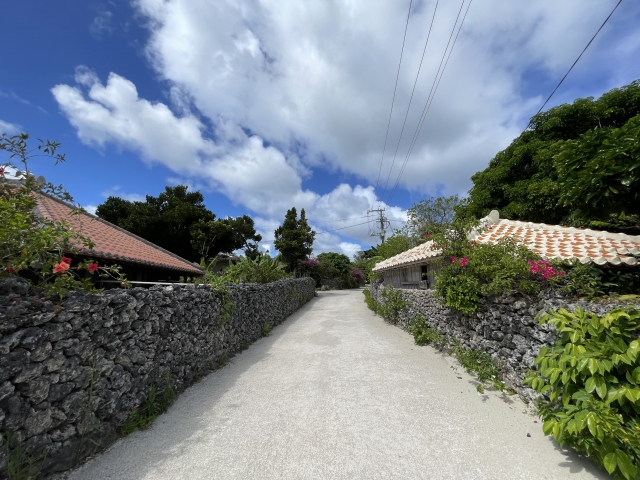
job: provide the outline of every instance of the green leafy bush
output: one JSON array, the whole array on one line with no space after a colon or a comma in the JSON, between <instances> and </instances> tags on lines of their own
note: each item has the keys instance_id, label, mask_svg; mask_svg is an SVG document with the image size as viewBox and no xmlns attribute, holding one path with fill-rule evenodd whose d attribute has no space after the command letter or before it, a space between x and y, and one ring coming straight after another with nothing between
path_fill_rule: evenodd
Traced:
<instances>
[{"instance_id":1,"label":"green leafy bush","mask_svg":"<svg viewBox=\"0 0 640 480\"><path fill-rule=\"evenodd\" d=\"M407 303L402 298L402 293L400 289L396 289L390 285L386 285L381 292L381 296L384 300L378 303L378 313L386 320L394 325L398 323L400 312L407 307Z\"/></svg>"},{"instance_id":2,"label":"green leafy bush","mask_svg":"<svg viewBox=\"0 0 640 480\"><path fill-rule=\"evenodd\" d=\"M479 381L483 383L487 383L496 390L503 391L507 389L506 385L502 380L502 371L499 364L484 350L476 349L468 349L463 347L457 342L449 349L449 353L454 355L458 361L465 369L470 374L475 374ZM481 384L478 389L479 393L484 393L484 388Z\"/></svg>"},{"instance_id":3,"label":"green leafy bush","mask_svg":"<svg viewBox=\"0 0 640 480\"><path fill-rule=\"evenodd\" d=\"M411 321L409 325L409 331L414 337L415 344L421 346L427 345L433 343L442 343L444 338L436 329L427 326L425 318L421 315L416 315Z\"/></svg>"},{"instance_id":4,"label":"green leafy bush","mask_svg":"<svg viewBox=\"0 0 640 480\"><path fill-rule=\"evenodd\" d=\"M254 259L243 257L235 265L231 265L224 273L224 280L233 283L258 283L262 284L269 283L292 276L285 271L285 264L276 259L272 259L268 254L264 254Z\"/></svg>"},{"instance_id":5,"label":"green leafy bush","mask_svg":"<svg viewBox=\"0 0 640 480\"><path fill-rule=\"evenodd\" d=\"M365 302L370 310L377 314L378 313L379 305L377 301L375 299L371 294L369 290L365 288L363 291L363 293L365 297Z\"/></svg>"},{"instance_id":6,"label":"green leafy bush","mask_svg":"<svg viewBox=\"0 0 640 480\"><path fill-rule=\"evenodd\" d=\"M618 478L634 479L639 477L640 445L640 341L636 339L640 323L640 312L634 309L617 308L600 318L596 314L578 309L573 314L564 309L541 316L540 323L554 325L560 336L552 348L542 348L535 362L538 369L527 376L525 382L538 392L547 395L549 400L540 402L539 411L544 421L543 430L545 434L552 434L559 445L568 445L590 456Z\"/></svg>"},{"instance_id":7,"label":"green leafy bush","mask_svg":"<svg viewBox=\"0 0 640 480\"><path fill-rule=\"evenodd\" d=\"M28 145L29 135L24 133L14 136L0 135L0 150L9 154L10 158L18 158L24 167L24 171L16 170L14 176L18 183L7 178L11 164L0 165L0 258L0 277L20 275L29 280L36 279L37 286L49 294L56 294L61 298L73 289L96 291L91 280L95 271L97 275L117 279L124 286L130 286L117 265L109 266L99 265L94 259L77 262L71 267L72 259L69 255L79 254L81 249L91 249L94 245L90 239L74 231L68 222L52 222L37 214L38 195L45 193L67 202L73 202L73 198L60 186L55 186L49 183L42 183L29 172L29 160L35 156L47 156L56 160L56 164L65 160L65 156L57 153L59 142L43 141L33 150ZM72 215L82 214L84 210L79 206L72 211Z\"/></svg>"},{"instance_id":8,"label":"green leafy bush","mask_svg":"<svg viewBox=\"0 0 640 480\"><path fill-rule=\"evenodd\" d=\"M509 237L493 245L467 243L457 248L448 247L444 252L450 260L449 264L443 267L437 278L435 289L446 305L464 314L472 314L476 312L482 296L493 295L518 290L528 294L537 293L544 286L555 283L565 273L553 265L544 261L536 254Z\"/></svg>"}]
</instances>

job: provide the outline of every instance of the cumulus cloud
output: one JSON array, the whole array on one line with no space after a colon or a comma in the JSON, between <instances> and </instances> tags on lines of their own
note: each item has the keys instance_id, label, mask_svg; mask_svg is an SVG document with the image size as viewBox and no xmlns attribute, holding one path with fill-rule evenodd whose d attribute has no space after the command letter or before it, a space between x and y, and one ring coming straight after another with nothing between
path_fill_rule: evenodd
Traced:
<instances>
[{"instance_id":1,"label":"cumulus cloud","mask_svg":"<svg viewBox=\"0 0 640 480\"><path fill-rule=\"evenodd\" d=\"M302 177L310 173L300 163L296 155L286 156L280 149L266 144L260 136L247 134L242 128L227 121L216 122L214 131L209 132L195 115L183 109L179 117L164 103L153 103L139 97L135 85L124 77L111 72L104 86L93 71L82 65L76 69L75 86L60 84L51 89L62 111L76 129L82 143L100 148L112 143L117 147L138 152L143 160L151 164L162 164L179 175L170 179L171 183L191 185L194 189L213 188L223 193L233 202L246 207L259 215L256 224L265 241L265 248L272 250L273 232L291 206L306 210L317 231L348 226L349 222L362 223L362 213L377 200L372 187L340 185L327 194L321 195L302 187ZM114 195L130 200L145 200L142 195L125 193L117 186L102 193L103 198ZM366 226L360 226L342 233L353 238L367 237ZM340 238L336 235L319 240L325 249L328 238L333 249L339 249ZM389 215L399 219L404 218L403 209L389 206Z\"/></svg>"},{"instance_id":2,"label":"cumulus cloud","mask_svg":"<svg viewBox=\"0 0 640 480\"><path fill-rule=\"evenodd\" d=\"M138 152L145 162L164 165L177 173L175 179L211 186L254 212L266 246L271 246L274 222L280 223L288 207L305 208L318 232L359 224L368 208L383 197L387 216L399 227L407 214L389 200L434 78L460 4L441 1L404 133L400 132L435 2L430 0L418 3L412 12L381 178L375 191L406 16L406 5L395 2L340 2L279 0L206 2L190 0L133 0L150 33L146 53L167 91L170 106L140 98L134 83L113 72L104 83L87 67L77 68L75 85L56 85L51 91L83 142L103 149L108 144ZM465 194L472 174L486 167L488 160L520 133L521 129L543 100L536 82L554 83L563 74L612 8L599 0L569 0L555 5L543 0L532 0L524 9L516 2L489 0L473 4L398 187L424 194ZM614 16L572 74L574 83L580 83L611 50L614 56L601 83L608 89L640 76L640 66L631 60L640 55L640 37L636 32L616 39L617 48L612 50L609 36L618 23L640 18L640 4L626 4L624 14ZM370 245L369 224L317 236L316 247L353 251L352 244ZM317 169L354 174L359 181L340 185L322 195L302 185Z\"/></svg>"},{"instance_id":3,"label":"cumulus cloud","mask_svg":"<svg viewBox=\"0 0 640 480\"><path fill-rule=\"evenodd\" d=\"M341 2L275 0L206 4L189 0L136 0L137 9L147 18L151 37L146 51L162 78L188 92L199 109L210 118L222 117L243 126L277 146L286 155L291 151L300 152L302 161L307 167L337 169L356 174L371 183L376 181L406 15L406 5L398 2ZM523 122L542 101L538 94L527 96L525 77L536 70L542 79L556 79L569 66L611 8L598 0L569 0L553 7L544 0L529 2L524 10L517 2L490 1L473 4L414 150L401 179L401 186L428 193L443 185L447 193L462 193L470 186L469 175L485 167L488 160L520 132ZM383 176L383 186L394 156L402 122L435 3L428 0L414 9L411 16ZM393 188L460 5L441 1L424 63L389 187ZM581 62L596 58L602 39ZM626 40L632 51L626 53L628 60L639 53L638 46ZM625 15L638 16L639 6L626 6ZM629 61L611 67L611 77Z\"/></svg>"}]
</instances>

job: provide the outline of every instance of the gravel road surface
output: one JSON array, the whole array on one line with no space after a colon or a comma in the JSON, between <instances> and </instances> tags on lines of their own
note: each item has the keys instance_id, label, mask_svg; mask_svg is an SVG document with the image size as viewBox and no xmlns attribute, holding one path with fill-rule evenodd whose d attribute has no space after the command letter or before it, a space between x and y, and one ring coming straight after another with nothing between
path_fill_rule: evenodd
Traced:
<instances>
[{"instance_id":1,"label":"gravel road surface","mask_svg":"<svg viewBox=\"0 0 640 480\"><path fill-rule=\"evenodd\" d=\"M491 392L481 395L474 390L477 383L451 358L428 347L417 347L409 334L377 317L365 307L361 290L323 292L295 314L225 366L183 393L165 415L160 416L149 430L135 432L69 475L72 480L127 479L143 480L214 479L524 479L541 480L610 478L587 459L562 449L542 433L539 419L525 412L526 407L517 397Z\"/></svg>"}]
</instances>

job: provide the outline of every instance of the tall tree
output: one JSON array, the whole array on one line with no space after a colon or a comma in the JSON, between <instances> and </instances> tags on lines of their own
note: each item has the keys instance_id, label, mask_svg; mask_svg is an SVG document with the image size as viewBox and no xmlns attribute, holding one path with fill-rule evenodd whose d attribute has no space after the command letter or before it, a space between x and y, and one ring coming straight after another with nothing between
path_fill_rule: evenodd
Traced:
<instances>
[{"instance_id":1,"label":"tall tree","mask_svg":"<svg viewBox=\"0 0 640 480\"><path fill-rule=\"evenodd\" d=\"M256 242L260 241L262 237L256 233L253 220L247 215L235 218L218 219L204 204L204 199L200 191L190 192L185 185L175 187L165 187L165 191L156 197L147 195L145 202L132 202L116 197L110 197L96 209L96 215L151 242L191 261L198 262L204 257L213 256L220 252L230 253L243 247L250 252L257 249Z\"/></svg>"},{"instance_id":2,"label":"tall tree","mask_svg":"<svg viewBox=\"0 0 640 480\"><path fill-rule=\"evenodd\" d=\"M635 131L633 125L624 126L640 113L640 79L628 85L604 94L596 101L591 97L576 100L572 103L552 108L532 118L530 127L490 161L488 168L471 177L474 184L469 193L470 202L464 209L465 214L481 218L494 209L499 210L502 217L519 220L616 230L635 229L626 212L618 207L629 198L617 195L614 190L625 191L634 180L623 173L633 170L633 158L637 158L637 148L625 141L626 136L614 137L626 127L631 135ZM608 162L609 174L593 177L589 165L594 166L602 161ZM608 160L598 153L598 145L606 146L610 142L615 143L626 152L618 154L615 148L606 153ZM587 206L583 201L596 205L599 199L612 200L606 210ZM582 195L588 191L594 195ZM562 165L572 166L563 169Z\"/></svg>"},{"instance_id":3,"label":"tall tree","mask_svg":"<svg viewBox=\"0 0 640 480\"><path fill-rule=\"evenodd\" d=\"M230 217L225 219L211 220L200 220L194 224L191 230L193 248L198 251L202 259L213 257L222 252L229 253L244 248L246 256L253 259L257 258L258 248L257 243L262 240L262 236L256 233L253 219L246 215L234 218Z\"/></svg>"},{"instance_id":4,"label":"tall tree","mask_svg":"<svg viewBox=\"0 0 640 480\"><path fill-rule=\"evenodd\" d=\"M299 260L307 259L312 252L312 245L315 238L315 233L308 225L304 209L301 210L300 217L298 220L296 208L294 207L287 211L283 224L275 230L275 237L274 246L280 252L289 272L295 271Z\"/></svg>"}]
</instances>

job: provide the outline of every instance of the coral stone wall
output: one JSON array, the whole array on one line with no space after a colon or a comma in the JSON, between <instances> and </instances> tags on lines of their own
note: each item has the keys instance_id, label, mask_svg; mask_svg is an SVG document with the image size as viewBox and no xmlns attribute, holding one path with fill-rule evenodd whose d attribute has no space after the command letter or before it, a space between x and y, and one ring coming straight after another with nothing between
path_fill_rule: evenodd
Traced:
<instances>
[{"instance_id":1,"label":"coral stone wall","mask_svg":"<svg viewBox=\"0 0 640 480\"><path fill-rule=\"evenodd\" d=\"M220 322L221 300L209 285L176 286L109 290L100 294L73 292L62 301L39 297L29 290L28 284L15 277L0 281L0 437L0 473L6 468L6 432L11 432L18 444L33 456L48 451L43 474L66 470L114 442L120 427L135 404L141 403L152 384L162 388L170 371L170 384L177 394L225 362L229 357L260 337L264 323L274 327L314 297L314 279L287 279L264 285L244 284L229 286L235 310L226 322Z\"/></svg>"},{"instance_id":2,"label":"coral stone wall","mask_svg":"<svg viewBox=\"0 0 640 480\"><path fill-rule=\"evenodd\" d=\"M402 298L407 304L407 308L400 312L398 326L408 331L409 322L418 315L422 315L427 325L434 328L450 342L457 340L466 348L481 349L491 354L494 359L502 360L506 383L521 395L533 399L537 396L533 390L522 387L522 381L539 353L541 347L553 345L556 335L554 327L547 325L538 325L536 317L539 312L546 312L552 309L564 308L573 312L577 307L603 315L620 304L596 304L585 302L570 302L552 291L547 291L533 297L519 297L507 295L500 297L484 299L477 313L473 315L463 315L443 305L433 290L402 290ZM384 285L373 284L369 287L372 295L378 302L385 302L380 293Z\"/></svg>"}]
</instances>

